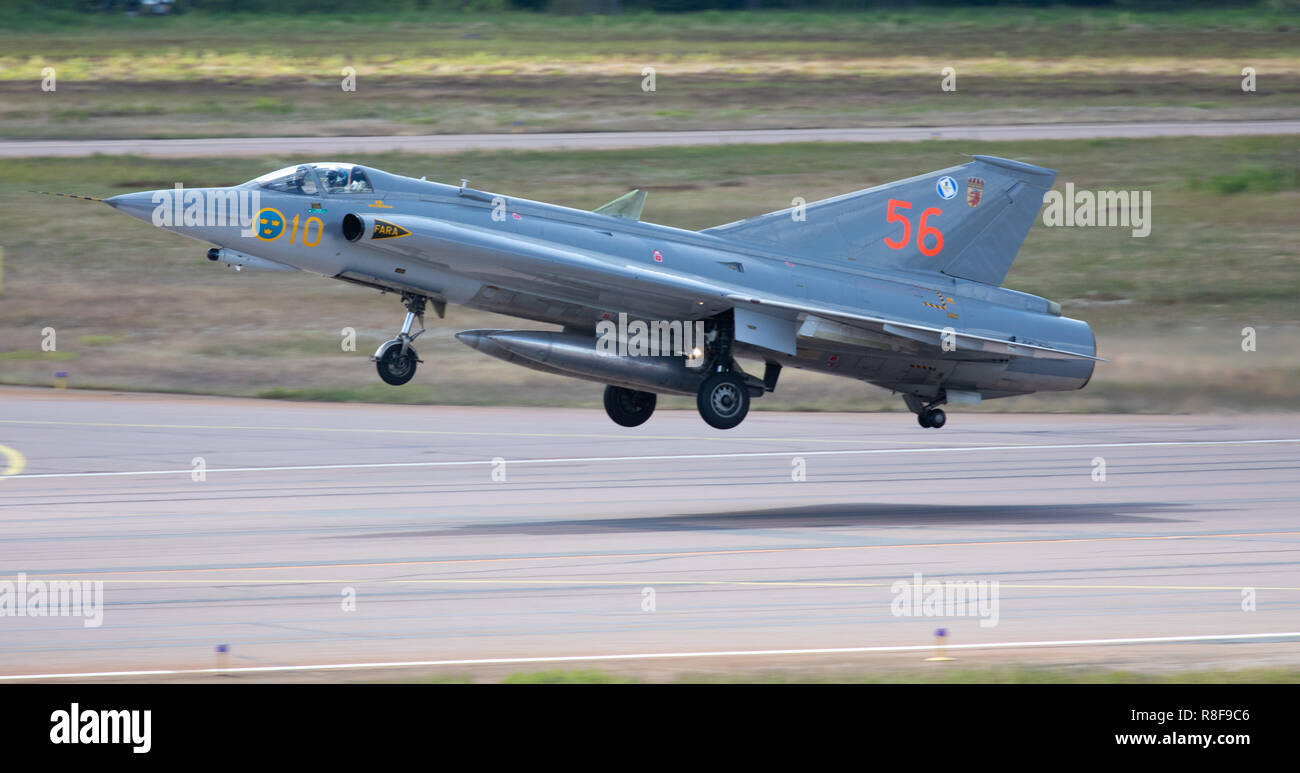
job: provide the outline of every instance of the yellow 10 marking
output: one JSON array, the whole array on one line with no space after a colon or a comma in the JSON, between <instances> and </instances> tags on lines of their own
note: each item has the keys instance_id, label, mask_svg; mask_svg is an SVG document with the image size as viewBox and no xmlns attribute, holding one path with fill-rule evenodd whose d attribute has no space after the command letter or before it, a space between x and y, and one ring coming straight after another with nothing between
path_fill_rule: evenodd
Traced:
<instances>
[{"instance_id":1,"label":"yellow 10 marking","mask_svg":"<svg viewBox=\"0 0 1300 773\"><path fill-rule=\"evenodd\" d=\"M302 226L301 245L307 247L315 247L320 243L323 233L323 221L318 217L312 216L303 221ZM298 230L300 215L295 214L290 229L290 245L295 244L298 237ZM316 230L314 239L311 239L309 232L312 222L316 222Z\"/></svg>"}]
</instances>

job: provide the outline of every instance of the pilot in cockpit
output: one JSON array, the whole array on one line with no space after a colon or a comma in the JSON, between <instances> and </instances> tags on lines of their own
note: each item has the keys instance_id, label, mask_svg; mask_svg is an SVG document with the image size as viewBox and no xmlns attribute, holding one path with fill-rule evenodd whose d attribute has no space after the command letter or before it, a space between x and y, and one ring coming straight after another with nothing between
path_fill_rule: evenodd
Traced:
<instances>
[{"instance_id":1,"label":"pilot in cockpit","mask_svg":"<svg viewBox=\"0 0 1300 773\"><path fill-rule=\"evenodd\" d=\"M317 164L316 169L322 175L326 191L330 193L345 193L370 192L374 190L363 168L359 166L352 166L341 164Z\"/></svg>"},{"instance_id":2,"label":"pilot in cockpit","mask_svg":"<svg viewBox=\"0 0 1300 773\"><path fill-rule=\"evenodd\" d=\"M349 172L345 169L335 167L327 169L325 177L325 186L327 191L332 192L338 192L349 190Z\"/></svg>"}]
</instances>

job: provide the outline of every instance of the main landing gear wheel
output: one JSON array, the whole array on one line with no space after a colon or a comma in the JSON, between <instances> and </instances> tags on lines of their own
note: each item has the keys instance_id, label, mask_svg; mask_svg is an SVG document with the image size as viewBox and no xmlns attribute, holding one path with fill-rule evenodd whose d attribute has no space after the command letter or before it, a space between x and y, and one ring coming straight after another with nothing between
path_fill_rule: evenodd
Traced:
<instances>
[{"instance_id":1,"label":"main landing gear wheel","mask_svg":"<svg viewBox=\"0 0 1300 773\"><path fill-rule=\"evenodd\" d=\"M940 409L935 408L933 409L928 409L917 414L918 423L924 428L942 428L946 422L946 413Z\"/></svg>"},{"instance_id":2,"label":"main landing gear wheel","mask_svg":"<svg viewBox=\"0 0 1300 773\"><path fill-rule=\"evenodd\" d=\"M633 390L610 385L606 387L604 395L604 406L608 416L616 423L625 427L639 426L649 419L656 407L657 397L654 393Z\"/></svg>"},{"instance_id":3,"label":"main landing gear wheel","mask_svg":"<svg viewBox=\"0 0 1300 773\"><path fill-rule=\"evenodd\" d=\"M391 385L398 386L408 383L413 377L416 371L419 360L415 349L407 344L404 354L402 342L398 340L393 340L376 362L378 373L382 380Z\"/></svg>"},{"instance_id":4,"label":"main landing gear wheel","mask_svg":"<svg viewBox=\"0 0 1300 773\"><path fill-rule=\"evenodd\" d=\"M697 396L697 406L700 414L706 423L717 429L730 429L740 424L746 416L749 408L749 394L744 380L733 372L718 372L706 378L699 388Z\"/></svg>"}]
</instances>

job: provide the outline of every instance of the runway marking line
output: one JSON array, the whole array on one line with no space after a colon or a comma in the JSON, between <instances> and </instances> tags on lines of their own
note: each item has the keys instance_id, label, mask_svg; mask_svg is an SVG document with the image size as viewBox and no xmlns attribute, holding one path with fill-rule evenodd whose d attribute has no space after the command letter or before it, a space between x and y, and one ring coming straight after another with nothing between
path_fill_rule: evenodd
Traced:
<instances>
[{"instance_id":1,"label":"runway marking line","mask_svg":"<svg viewBox=\"0 0 1300 773\"><path fill-rule=\"evenodd\" d=\"M842 582L793 581L663 580L632 581L628 580L588 580L580 579L558 580L518 579L431 579L427 580L397 580L379 581L395 584L466 584L584 585L645 586L655 585L678 586L759 586L782 587L816 587L820 588L843 587L866 588L900 587L898 581L875 583L846 581ZM1076 585L1024 584L996 581L999 588L1053 590L1185 590L1208 591L1239 591L1244 587L1250 587L1258 591L1300 591L1300 587L1263 587L1251 585L1221 586L1141 585ZM925 582L920 585L903 581L901 587L925 587Z\"/></svg>"},{"instance_id":2,"label":"runway marking line","mask_svg":"<svg viewBox=\"0 0 1300 773\"><path fill-rule=\"evenodd\" d=\"M976 547L1112 542L1290 536L1300 535L1300 531L1259 532L1179 535L1140 535L1124 537L1093 537L936 543L908 543L877 545L845 545L672 552L649 552L477 558L323 564L128 570L95 570L76 574L28 572L30 577L62 577L103 576L115 574L171 574L205 572L271 571L284 570L394 567L516 562L664 558L810 552L873 550L913 548Z\"/></svg>"},{"instance_id":3,"label":"runway marking line","mask_svg":"<svg viewBox=\"0 0 1300 773\"><path fill-rule=\"evenodd\" d=\"M714 459L785 458L793 456L822 456L993 452L1002 451L1083 450L1116 448L1221 447L1290 444L1300 443L1300 438L1206 441L1146 441L1103 443L980 446L871 449L799 450L776 452L740 452L658 455L505 459L510 465L669 461L690 461ZM492 465L497 463L491 459L478 460L299 465L221 468L207 468L207 474L228 473L454 467ZM159 475L191 475L192 468L181 469L97 472L37 473L8 476L12 480L34 479L111 477Z\"/></svg>"},{"instance_id":4,"label":"runway marking line","mask_svg":"<svg viewBox=\"0 0 1300 773\"><path fill-rule=\"evenodd\" d=\"M407 429L363 427L355 428L295 426L196 425L174 424L87 422L40 420L20 420L0 419L0 424L23 424L86 427L161 429L318 432L329 433L366 433L412 435L556 438L585 439L627 439L631 437L647 440L727 440L723 437L655 435L631 435L616 433L545 433ZM744 437L747 441L770 442L859 443L878 443L891 442L887 440L818 438ZM892 442L919 444L931 441L896 440Z\"/></svg>"},{"instance_id":5,"label":"runway marking line","mask_svg":"<svg viewBox=\"0 0 1300 773\"><path fill-rule=\"evenodd\" d=\"M0 477L8 477L19 475L26 466L26 460L24 456L15 449L4 445L0 445L0 455L4 456L7 462L5 470L0 473Z\"/></svg>"},{"instance_id":6,"label":"runway marking line","mask_svg":"<svg viewBox=\"0 0 1300 773\"><path fill-rule=\"evenodd\" d=\"M243 674L393 668L488 665L519 665L572 662L593 662L731 657L826 655L882 653L933 652L934 644L915 645L790 649L713 651L558 656L381 662L187 669L159 669L149 670L0 675L0 681L161 676L189 676L211 674ZM1042 641L1002 642L945 645L946 650L1020 649L1052 647L1159 644L1257 640L1275 638L1291 639L1300 638L1300 632L1265 633Z\"/></svg>"},{"instance_id":7,"label":"runway marking line","mask_svg":"<svg viewBox=\"0 0 1300 773\"><path fill-rule=\"evenodd\" d=\"M338 579L131 579L107 581L122 584L169 584L180 583L230 585L291 585L310 584L375 585L379 584L514 585L570 586L589 585L620 586L727 586L837 588L872 588L895 587L901 582L902 587L926 587L905 581L881 582L827 581L700 580L667 580L661 579L629 580L611 580L588 578L551 579L511 578L476 579L375 580L342 578ZM1300 592L1300 587L1243 585L1221 586L1161 585L1086 585L1026 584L997 581L999 588L1048 590L1219 591L1239 591L1246 586L1258 591ZM43 577L76 577L73 575L39 575Z\"/></svg>"}]
</instances>

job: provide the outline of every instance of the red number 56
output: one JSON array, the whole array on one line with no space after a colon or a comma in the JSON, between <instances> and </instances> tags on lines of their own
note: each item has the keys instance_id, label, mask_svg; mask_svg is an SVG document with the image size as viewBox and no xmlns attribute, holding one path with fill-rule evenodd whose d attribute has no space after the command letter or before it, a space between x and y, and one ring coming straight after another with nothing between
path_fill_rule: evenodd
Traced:
<instances>
[{"instance_id":1,"label":"red number 56","mask_svg":"<svg viewBox=\"0 0 1300 773\"><path fill-rule=\"evenodd\" d=\"M916 245L921 254L928 256L933 256L939 253L943 247L943 235L938 228L927 225L927 218L932 215L942 214L939 208L932 207L924 210L921 215L918 225ZM887 237L883 240L888 247L895 249L902 249L907 246L911 239L911 223L905 214L896 211L896 209L911 209L912 203L894 199L889 199L886 217L887 222L902 222L904 229L902 238L896 241ZM925 243L927 235L934 235L934 244L928 248Z\"/></svg>"}]
</instances>

